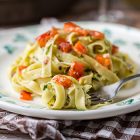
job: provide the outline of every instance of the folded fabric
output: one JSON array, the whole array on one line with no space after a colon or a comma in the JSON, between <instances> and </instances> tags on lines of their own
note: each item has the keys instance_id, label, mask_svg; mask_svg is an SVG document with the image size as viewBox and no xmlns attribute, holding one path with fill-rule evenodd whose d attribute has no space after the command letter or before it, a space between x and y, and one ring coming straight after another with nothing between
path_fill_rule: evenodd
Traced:
<instances>
[{"instance_id":1,"label":"folded fabric","mask_svg":"<svg viewBox=\"0 0 140 140\"><path fill-rule=\"evenodd\" d=\"M92 140L97 139L101 139L122 140L136 140L140 139L140 111L135 112L124 115L122 115L115 117L103 119L95 120L68 121L52 120L33 118L16 114L12 113L2 110L0 110L0 129L4 129L6 131L18 132L18 131L22 133L29 134L32 139L37 140L48 139L57 140L61 140L74 139L74 140L78 139Z\"/></svg>"}]
</instances>

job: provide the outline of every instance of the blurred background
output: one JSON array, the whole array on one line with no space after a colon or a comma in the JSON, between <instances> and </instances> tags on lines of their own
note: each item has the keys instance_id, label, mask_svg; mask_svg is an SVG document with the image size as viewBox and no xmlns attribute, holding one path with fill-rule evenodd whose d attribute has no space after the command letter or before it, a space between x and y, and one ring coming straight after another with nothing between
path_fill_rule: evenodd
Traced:
<instances>
[{"instance_id":1,"label":"blurred background","mask_svg":"<svg viewBox=\"0 0 140 140\"><path fill-rule=\"evenodd\" d=\"M0 0L0 27L10 26L17 26L35 24L39 23L43 18L47 19L51 17L58 19L60 21L66 21L70 20L79 21L91 20L94 21L113 22L133 26L140 28L140 0Z\"/></svg>"}]
</instances>

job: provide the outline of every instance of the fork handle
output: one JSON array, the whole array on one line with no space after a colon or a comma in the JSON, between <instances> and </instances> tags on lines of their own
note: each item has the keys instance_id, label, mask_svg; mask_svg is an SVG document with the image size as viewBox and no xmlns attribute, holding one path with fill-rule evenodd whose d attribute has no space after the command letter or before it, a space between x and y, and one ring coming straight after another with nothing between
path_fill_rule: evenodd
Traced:
<instances>
[{"instance_id":1,"label":"fork handle","mask_svg":"<svg viewBox=\"0 0 140 140\"><path fill-rule=\"evenodd\" d=\"M140 79L140 74L137 74L130 76L123 79L119 81L117 89L116 88L115 93L117 93L124 84L129 81L138 79L139 77Z\"/></svg>"}]
</instances>

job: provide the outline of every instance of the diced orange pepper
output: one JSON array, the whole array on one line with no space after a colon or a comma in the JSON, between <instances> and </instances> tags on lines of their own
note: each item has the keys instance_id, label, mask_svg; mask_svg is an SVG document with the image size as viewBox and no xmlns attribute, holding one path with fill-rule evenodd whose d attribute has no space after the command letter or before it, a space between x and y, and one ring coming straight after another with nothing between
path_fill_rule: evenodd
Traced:
<instances>
[{"instance_id":1,"label":"diced orange pepper","mask_svg":"<svg viewBox=\"0 0 140 140\"><path fill-rule=\"evenodd\" d=\"M104 66L108 68L110 67L110 63L111 63L109 58L105 58L104 61Z\"/></svg>"},{"instance_id":2,"label":"diced orange pepper","mask_svg":"<svg viewBox=\"0 0 140 140\"><path fill-rule=\"evenodd\" d=\"M59 44L59 48L62 52L69 53L72 49L72 47L70 43L68 42L63 42Z\"/></svg>"},{"instance_id":3,"label":"diced orange pepper","mask_svg":"<svg viewBox=\"0 0 140 140\"><path fill-rule=\"evenodd\" d=\"M70 32L75 32L79 34L80 35L85 35L83 36L88 35L88 31L84 29L83 29L79 26L72 22L68 22L64 23L64 30Z\"/></svg>"},{"instance_id":4,"label":"diced orange pepper","mask_svg":"<svg viewBox=\"0 0 140 140\"><path fill-rule=\"evenodd\" d=\"M68 88L72 85L72 81L70 79L63 75L57 75L53 77L53 81L54 81L59 84L66 88Z\"/></svg>"},{"instance_id":5,"label":"diced orange pepper","mask_svg":"<svg viewBox=\"0 0 140 140\"><path fill-rule=\"evenodd\" d=\"M105 66L105 67L110 69L110 67L111 63L110 58L106 57L105 59L103 56L98 54L98 56L97 54L95 58L101 65Z\"/></svg>"},{"instance_id":6,"label":"diced orange pepper","mask_svg":"<svg viewBox=\"0 0 140 140\"><path fill-rule=\"evenodd\" d=\"M71 31L76 28L80 28L81 27L72 22L67 22L65 23L64 24L64 30L68 30Z\"/></svg>"},{"instance_id":7,"label":"diced orange pepper","mask_svg":"<svg viewBox=\"0 0 140 140\"><path fill-rule=\"evenodd\" d=\"M18 67L18 71L20 75L22 74L22 70L26 69L28 67L26 66L22 65Z\"/></svg>"},{"instance_id":8,"label":"diced orange pepper","mask_svg":"<svg viewBox=\"0 0 140 140\"><path fill-rule=\"evenodd\" d=\"M112 54L114 54L118 52L119 50L119 49L116 45L112 45Z\"/></svg>"},{"instance_id":9,"label":"diced orange pepper","mask_svg":"<svg viewBox=\"0 0 140 140\"><path fill-rule=\"evenodd\" d=\"M68 75L73 77L77 79L78 79L84 75L84 65L82 63L78 62L73 62L69 70Z\"/></svg>"},{"instance_id":10,"label":"diced orange pepper","mask_svg":"<svg viewBox=\"0 0 140 140\"><path fill-rule=\"evenodd\" d=\"M38 41L38 42L41 48L44 47L45 47L46 42L52 37L54 37L57 33L57 28L53 27L51 30L45 33L44 33L35 39Z\"/></svg>"},{"instance_id":11,"label":"diced orange pepper","mask_svg":"<svg viewBox=\"0 0 140 140\"><path fill-rule=\"evenodd\" d=\"M73 49L76 53L81 54L87 54L88 50L87 49L84 45L83 46L79 40L74 46Z\"/></svg>"},{"instance_id":12,"label":"diced orange pepper","mask_svg":"<svg viewBox=\"0 0 140 140\"><path fill-rule=\"evenodd\" d=\"M32 97L30 92L25 91L21 91L20 95L20 99L25 100L32 100Z\"/></svg>"},{"instance_id":13,"label":"diced orange pepper","mask_svg":"<svg viewBox=\"0 0 140 140\"><path fill-rule=\"evenodd\" d=\"M96 55L95 59L101 64L103 65L104 63L104 59L102 55Z\"/></svg>"},{"instance_id":14,"label":"diced orange pepper","mask_svg":"<svg viewBox=\"0 0 140 140\"><path fill-rule=\"evenodd\" d=\"M98 31L94 31L90 30L89 33L89 34L95 38L96 39L104 39L104 34Z\"/></svg>"},{"instance_id":15,"label":"diced orange pepper","mask_svg":"<svg viewBox=\"0 0 140 140\"><path fill-rule=\"evenodd\" d=\"M63 42L66 42L65 38L60 37L56 39L56 44L58 45Z\"/></svg>"},{"instance_id":16,"label":"diced orange pepper","mask_svg":"<svg viewBox=\"0 0 140 140\"><path fill-rule=\"evenodd\" d=\"M46 42L50 39L50 31L49 31L45 33L36 38L36 39L38 42L41 48L44 47L45 47Z\"/></svg>"}]
</instances>

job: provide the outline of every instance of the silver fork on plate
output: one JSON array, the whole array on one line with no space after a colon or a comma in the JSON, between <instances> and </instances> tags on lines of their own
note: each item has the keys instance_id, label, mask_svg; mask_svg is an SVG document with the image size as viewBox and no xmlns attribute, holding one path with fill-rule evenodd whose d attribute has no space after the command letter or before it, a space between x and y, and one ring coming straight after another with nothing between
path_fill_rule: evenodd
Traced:
<instances>
[{"instance_id":1,"label":"silver fork on plate","mask_svg":"<svg viewBox=\"0 0 140 140\"><path fill-rule=\"evenodd\" d=\"M97 91L90 94L91 98L89 99L91 99L91 103L94 104L102 103L107 101L111 101L117 94L118 92L125 83L132 80L136 80L136 79L140 78L140 74L136 74L131 76L130 76L119 81L113 84L106 86L105 86L101 88Z\"/></svg>"}]
</instances>

